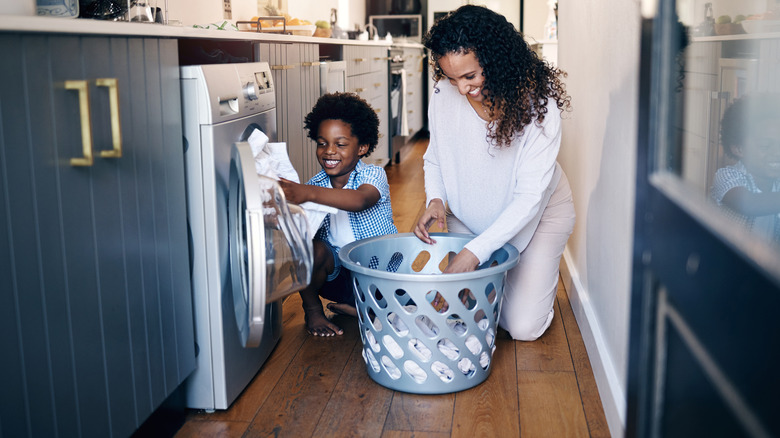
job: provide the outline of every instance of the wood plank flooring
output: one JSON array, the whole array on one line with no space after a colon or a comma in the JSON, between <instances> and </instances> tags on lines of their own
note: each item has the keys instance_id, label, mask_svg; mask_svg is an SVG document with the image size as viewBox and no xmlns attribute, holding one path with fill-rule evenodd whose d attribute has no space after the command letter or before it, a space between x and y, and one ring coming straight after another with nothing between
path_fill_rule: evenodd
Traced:
<instances>
[{"instance_id":1,"label":"wood plank flooring","mask_svg":"<svg viewBox=\"0 0 780 438\"><path fill-rule=\"evenodd\" d=\"M343 337L317 338L306 335L300 301L298 294L290 296L284 303L283 336L273 353L255 378L229 410L210 413L191 411L185 424L177 433L176 438L205 437L436 437L609 437L609 432L589 360L565 291L560 281L551 328L536 342L513 341L502 329L498 333L491 374L481 385L459 393L439 395L419 395L396 392L379 385L369 378L361 353L362 347L356 319L334 315L334 321L345 329ZM410 231L422 212L425 199L422 162L427 140L415 142L403 162L387 168L396 225L401 233Z\"/></svg>"}]
</instances>

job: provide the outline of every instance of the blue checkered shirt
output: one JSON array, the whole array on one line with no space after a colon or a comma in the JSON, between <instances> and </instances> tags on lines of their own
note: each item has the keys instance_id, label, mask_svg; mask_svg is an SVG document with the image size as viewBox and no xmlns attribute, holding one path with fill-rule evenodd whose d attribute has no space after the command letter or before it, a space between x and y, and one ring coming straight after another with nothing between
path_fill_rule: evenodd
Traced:
<instances>
[{"instance_id":1,"label":"blue checkered shirt","mask_svg":"<svg viewBox=\"0 0 780 438\"><path fill-rule=\"evenodd\" d=\"M718 169L716 172L711 190L711 197L719 206L723 206L723 210L729 218L743 226L746 230L760 233L755 229L757 217L745 215L726 207L722 203L723 198L728 191L736 187L743 187L752 193L762 193L761 189L757 185L753 177L745 167L743 163L740 161L735 164ZM773 223L770 230L765 231L769 234L763 236L780 243L780 217L775 213L770 219ZM780 192L780 180L775 180L771 192Z\"/></svg>"},{"instance_id":2,"label":"blue checkered shirt","mask_svg":"<svg viewBox=\"0 0 780 438\"><path fill-rule=\"evenodd\" d=\"M377 188L380 194L380 200L370 208L357 212L348 212L349 221L356 240L387 234L396 234L397 230L393 221L389 185L386 174L383 168L358 161L356 166L343 189L350 189L354 190L364 184L369 184ZM306 183L306 184L328 188L332 188L329 176L322 169ZM331 215L328 213L316 234L315 239L327 240L330 226Z\"/></svg>"}]
</instances>

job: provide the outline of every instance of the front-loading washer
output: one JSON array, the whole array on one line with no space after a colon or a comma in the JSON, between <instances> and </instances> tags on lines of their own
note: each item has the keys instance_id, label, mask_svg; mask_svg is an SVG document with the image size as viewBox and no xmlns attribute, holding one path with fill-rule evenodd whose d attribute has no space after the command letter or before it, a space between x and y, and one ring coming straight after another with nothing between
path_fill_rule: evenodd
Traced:
<instances>
[{"instance_id":1,"label":"front-loading washer","mask_svg":"<svg viewBox=\"0 0 780 438\"><path fill-rule=\"evenodd\" d=\"M282 297L307 286L311 274L311 244L300 218L303 214L297 206L286 204L282 190L274 180L256 175L253 152L246 140L258 128L272 141L277 137L275 98L276 91L268 63L254 63L183 66L180 71L183 108L188 216L191 239L191 265L196 338L197 368L186 382L187 407L208 410L228 408L258 372L281 337Z\"/></svg>"}]
</instances>

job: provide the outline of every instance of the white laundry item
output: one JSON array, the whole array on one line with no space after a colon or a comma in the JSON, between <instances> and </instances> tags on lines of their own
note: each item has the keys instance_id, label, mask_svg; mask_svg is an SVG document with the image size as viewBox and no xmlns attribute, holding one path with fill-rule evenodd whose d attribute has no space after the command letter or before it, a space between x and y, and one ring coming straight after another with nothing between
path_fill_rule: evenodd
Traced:
<instances>
[{"instance_id":1,"label":"white laundry item","mask_svg":"<svg viewBox=\"0 0 780 438\"><path fill-rule=\"evenodd\" d=\"M480 362L480 366L484 369L488 369L487 368L490 362L490 358L487 352L482 352L479 362Z\"/></svg>"},{"instance_id":2,"label":"white laundry item","mask_svg":"<svg viewBox=\"0 0 780 438\"><path fill-rule=\"evenodd\" d=\"M300 184L300 179L289 158L286 142L269 142L269 138L259 129L255 129L247 139L255 159L255 167L258 174L267 176L276 180L283 178ZM326 215L338 212L336 208L311 202L305 202L299 206L305 210L308 228L308 236L314 236Z\"/></svg>"},{"instance_id":3,"label":"white laundry item","mask_svg":"<svg viewBox=\"0 0 780 438\"><path fill-rule=\"evenodd\" d=\"M417 325L425 335L429 337L433 337L438 335L438 329L432 321L427 317L427 316L423 315L418 318L414 319Z\"/></svg>"},{"instance_id":4,"label":"white laundry item","mask_svg":"<svg viewBox=\"0 0 780 438\"><path fill-rule=\"evenodd\" d=\"M458 357L460 352L456 345L449 340L445 338L438 342L437 346L440 352L445 355L448 359L452 360L456 360Z\"/></svg>"},{"instance_id":5,"label":"white laundry item","mask_svg":"<svg viewBox=\"0 0 780 438\"><path fill-rule=\"evenodd\" d=\"M446 382L452 381L454 377L454 372L447 366L441 362L435 360L431 366L432 371L443 381Z\"/></svg>"},{"instance_id":6,"label":"white laundry item","mask_svg":"<svg viewBox=\"0 0 780 438\"><path fill-rule=\"evenodd\" d=\"M362 352L363 357L365 362L369 364L375 372L379 372L380 368L378 361L375 358L371 351L369 350L364 349Z\"/></svg>"},{"instance_id":7,"label":"white laundry item","mask_svg":"<svg viewBox=\"0 0 780 438\"><path fill-rule=\"evenodd\" d=\"M383 338L383 344L388 351L393 357L397 359L401 358L404 354L403 350L390 336L386 335Z\"/></svg>"},{"instance_id":8,"label":"white laundry item","mask_svg":"<svg viewBox=\"0 0 780 438\"><path fill-rule=\"evenodd\" d=\"M465 375L467 375L467 376L472 374L476 371L475 367L473 363L470 359L466 358L462 358L458 363L458 367L461 372Z\"/></svg>"},{"instance_id":9,"label":"white laundry item","mask_svg":"<svg viewBox=\"0 0 780 438\"><path fill-rule=\"evenodd\" d=\"M401 376L401 372L395 364L386 356L382 356L381 361L390 377L395 380L399 379Z\"/></svg>"},{"instance_id":10,"label":"white laundry item","mask_svg":"<svg viewBox=\"0 0 780 438\"><path fill-rule=\"evenodd\" d=\"M403 320L403 319L398 316L395 312L391 312L388 316L388 320L394 330L401 336L405 336L409 332L408 327Z\"/></svg>"},{"instance_id":11,"label":"white laundry item","mask_svg":"<svg viewBox=\"0 0 780 438\"><path fill-rule=\"evenodd\" d=\"M417 354L420 359L426 362L430 360L432 356L431 351L418 339L414 338L414 339L409 340L409 347L411 351Z\"/></svg>"},{"instance_id":12,"label":"white laundry item","mask_svg":"<svg viewBox=\"0 0 780 438\"><path fill-rule=\"evenodd\" d=\"M408 114L408 110L406 100L406 90L407 86L406 81L406 73L404 69L400 69L401 79L401 115L400 113L401 121L401 130L400 134L404 136L409 135Z\"/></svg>"},{"instance_id":13,"label":"white laundry item","mask_svg":"<svg viewBox=\"0 0 780 438\"><path fill-rule=\"evenodd\" d=\"M479 354L482 349L482 346L477 338L477 337L472 334L466 339L465 343L470 352L475 355Z\"/></svg>"},{"instance_id":14,"label":"white laundry item","mask_svg":"<svg viewBox=\"0 0 780 438\"><path fill-rule=\"evenodd\" d=\"M420 383L424 382L427 378L427 374L417 363L410 360L404 361L404 369L407 373L416 383Z\"/></svg>"}]
</instances>

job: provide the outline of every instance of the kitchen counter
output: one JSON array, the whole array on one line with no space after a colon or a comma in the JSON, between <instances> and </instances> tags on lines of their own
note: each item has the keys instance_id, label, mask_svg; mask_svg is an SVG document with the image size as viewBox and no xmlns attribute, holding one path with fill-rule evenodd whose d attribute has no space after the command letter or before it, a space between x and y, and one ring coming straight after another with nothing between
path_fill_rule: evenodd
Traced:
<instances>
[{"instance_id":1,"label":"kitchen counter","mask_svg":"<svg viewBox=\"0 0 780 438\"><path fill-rule=\"evenodd\" d=\"M392 43L383 40L377 41L368 41L312 37L243 31L201 29L188 26L165 25L148 23L114 22L88 19L60 18L33 16L20 16L0 15L0 32L36 32L89 35L132 36L174 38L180 39L184 38L222 40L304 43L355 45L372 46L388 46Z\"/></svg>"}]
</instances>

